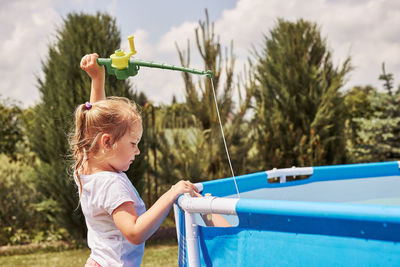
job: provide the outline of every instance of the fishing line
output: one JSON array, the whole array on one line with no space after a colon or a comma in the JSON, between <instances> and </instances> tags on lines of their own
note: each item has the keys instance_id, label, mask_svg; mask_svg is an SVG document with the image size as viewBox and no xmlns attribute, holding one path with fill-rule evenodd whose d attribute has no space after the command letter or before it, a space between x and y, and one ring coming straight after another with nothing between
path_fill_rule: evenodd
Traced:
<instances>
[{"instance_id":1,"label":"fishing line","mask_svg":"<svg viewBox=\"0 0 400 267\"><path fill-rule=\"evenodd\" d=\"M217 100L216 94L214 86L213 80L214 79L210 78L213 92L214 100L218 117L220 127L223 139L225 149L229 164L232 175L236 189L238 197L239 199L240 197L240 195L236 180L231 162L231 161L229 153L227 146L223 128L220 116Z\"/></svg>"}]
</instances>

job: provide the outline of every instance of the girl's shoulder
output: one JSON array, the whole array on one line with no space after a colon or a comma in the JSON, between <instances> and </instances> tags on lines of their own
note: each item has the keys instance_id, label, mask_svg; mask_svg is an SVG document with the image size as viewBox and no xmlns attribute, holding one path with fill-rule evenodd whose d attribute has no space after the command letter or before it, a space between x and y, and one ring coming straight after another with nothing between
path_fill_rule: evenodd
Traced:
<instances>
[{"instance_id":1,"label":"girl's shoulder","mask_svg":"<svg viewBox=\"0 0 400 267\"><path fill-rule=\"evenodd\" d=\"M98 194L103 194L108 195L112 192L124 192L128 194L128 195L136 190L132 189L133 185L128 178L125 173L121 172L122 173L105 171L89 175L84 175L81 179L84 191L90 192Z\"/></svg>"},{"instance_id":2,"label":"girl's shoulder","mask_svg":"<svg viewBox=\"0 0 400 267\"><path fill-rule=\"evenodd\" d=\"M106 171L101 171L103 172L98 172L93 174L87 175L81 175L82 184L83 183L99 183L104 184L113 183L119 181L124 181L125 183L126 179L128 179L125 173L121 173Z\"/></svg>"},{"instance_id":3,"label":"girl's shoulder","mask_svg":"<svg viewBox=\"0 0 400 267\"><path fill-rule=\"evenodd\" d=\"M104 179L109 178L113 179L117 178L121 176L121 173L108 171L102 171L91 174L81 175L80 176L81 178L91 180L89 179L94 179L100 177Z\"/></svg>"}]
</instances>

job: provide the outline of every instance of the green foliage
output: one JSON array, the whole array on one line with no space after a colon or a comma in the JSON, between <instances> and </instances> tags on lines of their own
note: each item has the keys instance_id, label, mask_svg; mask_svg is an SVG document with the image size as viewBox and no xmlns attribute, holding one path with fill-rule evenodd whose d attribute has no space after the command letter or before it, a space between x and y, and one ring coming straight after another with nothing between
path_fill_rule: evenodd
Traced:
<instances>
[{"instance_id":1,"label":"green foliage","mask_svg":"<svg viewBox=\"0 0 400 267\"><path fill-rule=\"evenodd\" d=\"M257 130L257 146L259 157L259 162L263 168L318 165L340 163L344 163L344 142L343 129L344 117L342 113L343 99L339 92L344 82L344 77L350 70L350 59L346 59L340 68L333 65L331 53L327 48L326 41L322 37L316 24L301 19L294 23L280 19L275 28L270 31L270 35L265 37L265 45L261 53L255 52L255 74L258 85L255 94L255 106L254 123Z\"/></svg>"},{"instance_id":2,"label":"green foliage","mask_svg":"<svg viewBox=\"0 0 400 267\"><path fill-rule=\"evenodd\" d=\"M154 151L158 141L157 138L157 127L158 123L156 123L155 108L151 103L149 103L146 97L139 97L138 99L144 102L143 107L142 113L143 131L142 140L139 144L140 154L138 159L134 161L134 167L140 166L144 171L142 178L138 180L136 179L133 181L135 186L138 190L148 207L158 198L158 176L155 174L157 170L151 168L151 160L149 156L151 152L149 151ZM150 175L153 175L151 180ZM146 197L143 195L146 194Z\"/></svg>"},{"instance_id":3,"label":"green foliage","mask_svg":"<svg viewBox=\"0 0 400 267\"><path fill-rule=\"evenodd\" d=\"M370 119L373 115L374 109L371 104L371 96L374 91L375 94L375 88L368 86L363 87L357 86L350 90L345 93L344 98L344 104L345 124L346 146L348 149L351 144L355 142L357 138L357 134L360 129L360 125L353 119L364 117L362 118ZM351 156L350 156L349 160L352 161Z\"/></svg>"},{"instance_id":4,"label":"green foliage","mask_svg":"<svg viewBox=\"0 0 400 267\"><path fill-rule=\"evenodd\" d=\"M22 229L26 230L35 225L33 221L38 219L38 217L31 208L30 203L35 202L36 198L34 191L31 187L29 187L22 177L27 178L32 172L32 168L26 168L17 162L10 162L8 157L4 155L0 155L0 224L1 222L0 228L2 233L0 236L0 244L7 244L13 236L17 233L18 229Z\"/></svg>"},{"instance_id":5,"label":"green foliage","mask_svg":"<svg viewBox=\"0 0 400 267\"><path fill-rule=\"evenodd\" d=\"M387 74L385 69L385 65L386 64L382 63L382 73L379 77L379 81L380 80L384 81L384 85L383 86L387 91L390 96L392 95L393 85L393 74L389 73L390 74Z\"/></svg>"},{"instance_id":6,"label":"green foliage","mask_svg":"<svg viewBox=\"0 0 400 267\"><path fill-rule=\"evenodd\" d=\"M36 205L44 197L36 189L34 178L34 174L33 161L29 165L21 161L10 161L6 155L2 154L0 158L0 245L12 245L48 241L61 240L67 237L63 229L56 229L52 226L49 226L51 222Z\"/></svg>"},{"instance_id":7,"label":"green foliage","mask_svg":"<svg viewBox=\"0 0 400 267\"><path fill-rule=\"evenodd\" d=\"M141 158L146 166L145 190L143 197L148 205L152 204L162 193L169 189L171 185L182 179L187 179L193 182L224 177L231 175L223 144L210 80L202 78L195 82L192 74L182 73L185 84L186 102L178 103L174 97L171 105L157 107L148 102L145 106L143 112L143 121L144 131L142 139L146 140L141 151ZM214 26L209 21L206 12L206 22L199 21L199 27L195 31L197 47L204 63L204 69L214 71L214 80L220 111L226 134L227 141L231 154L233 154L232 161L235 172L245 172L248 148L252 143L248 135L249 127L244 118L250 104L250 95L247 89L245 99L240 98L238 108L234 108L232 97L234 87L233 80L233 71L235 59L232 53L232 46L229 54L224 58L218 38L214 33ZM190 67L190 53L188 45L188 51L182 51L177 47L182 66Z\"/></svg>"},{"instance_id":8,"label":"green foliage","mask_svg":"<svg viewBox=\"0 0 400 267\"><path fill-rule=\"evenodd\" d=\"M214 24L209 22L207 11L206 12L206 22L199 21L199 28L195 28L196 43L198 50L203 61L205 70L212 70L214 74L213 80L216 93L218 96L222 89L222 94L218 99L218 104L222 118L226 118L227 114L233 109L232 97L233 85L232 81L235 59L232 53L232 44L231 47L231 52L229 57L223 58L221 45L218 39L214 32ZM182 73L185 84L186 102L187 109L192 112L200 122L202 129L211 129L217 121L217 115L211 83L210 79L203 79L198 83L193 82L193 75L186 73ZM182 66L186 67L190 67L190 48L188 43L187 52L182 51L177 47L179 56ZM221 90L219 86L223 68L223 63L225 63L225 71L226 79Z\"/></svg>"},{"instance_id":9,"label":"green foliage","mask_svg":"<svg viewBox=\"0 0 400 267\"><path fill-rule=\"evenodd\" d=\"M352 89L345 93L344 98L344 110L346 118L350 118L361 117L369 118L373 115L374 109L371 104L370 95L373 95L376 91L376 89L370 86L361 87L357 86L352 88Z\"/></svg>"},{"instance_id":10,"label":"green foliage","mask_svg":"<svg viewBox=\"0 0 400 267\"><path fill-rule=\"evenodd\" d=\"M38 182L38 190L49 200L54 201L56 209L53 209L54 205L48 207L54 211L48 213L53 217L56 228L65 228L76 237L81 238L85 236L86 227L80 209L76 209L78 205L77 190L73 183L72 174L70 170L71 163L67 160L70 154L68 142L68 134L72 129L74 118L73 113L77 105L84 103L89 99L90 89L90 78L79 67L81 57L86 54L96 52L102 57L109 57L120 44L120 33L113 18L105 14L90 15L73 13L66 16L63 24L57 33L57 41L49 46L48 57L42 67L45 79L38 78L38 88L40 92L41 100L39 104L29 111L30 122L26 124L28 134L32 149L37 154L41 161L36 170L36 178ZM115 79L113 76L106 76L106 95L125 96L132 99L133 95L129 90L129 84Z\"/></svg>"},{"instance_id":11,"label":"green foliage","mask_svg":"<svg viewBox=\"0 0 400 267\"><path fill-rule=\"evenodd\" d=\"M207 132L205 133L196 127L184 127L186 128L165 129L162 136L161 134L160 153L161 159L159 165L163 171L162 176L167 183L175 183L181 179L189 179L193 182L201 181L207 178L209 174L208 171L209 163L204 150L207 148L206 141Z\"/></svg>"},{"instance_id":12,"label":"green foliage","mask_svg":"<svg viewBox=\"0 0 400 267\"><path fill-rule=\"evenodd\" d=\"M339 92L350 69L350 58L338 67L333 66L332 56L316 24L302 20L293 23L281 20L265 39L265 45L261 51L257 51L243 82L234 83L233 73L235 62L232 44L229 49L223 49L206 12L206 21L200 21L195 33L197 48L206 69L215 72L214 83L224 131L234 170L236 175L274 167L306 166L352 162L394 160L400 160L400 92L394 90L392 74L386 72L383 64L380 79L386 92L380 92L369 86L353 88L343 95ZM73 112L76 106L89 100L90 79L79 67L80 58L85 54L95 52L106 58L120 45L120 35L114 19L107 15L69 14L57 34L57 41L49 46L49 55L43 64L44 79L37 79L42 100L34 107L22 110L15 104L0 103L0 244L19 244L70 239L81 240L85 235L86 227L78 205L78 192L72 180L70 168L70 153L67 139L73 125ZM129 83L117 80L112 76L106 75L106 95L128 96L142 106L144 132L139 147L142 153L127 173L148 205L180 179L188 179L194 182L231 176L221 134L210 80L205 78L197 79L192 74L182 73L185 86L185 103L178 103L174 97L171 105L155 107L143 93L131 93ZM182 66L191 66L189 45L186 51L177 50ZM239 102L235 104L232 98L235 88L239 93ZM245 119L252 107L251 121Z\"/></svg>"},{"instance_id":13,"label":"green foliage","mask_svg":"<svg viewBox=\"0 0 400 267\"><path fill-rule=\"evenodd\" d=\"M148 163L144 160L142 160L147 153L148 148L147 147L147 135L144 133L139 144L140 156L139 160L135 160L134 162L126 173L129 178L139 193L140 194L144 193L145 189L145 174L148 167ZM140 110L148 102L147 97L143 92L137 93L139 92L134 92L132 95L130 91L126 92L127 93L118 94L118 96L124 96L128 97L133 100L138 104ZM142 113L143 121L146 114Z\"/></svg>"},{"instance_id":14,"label":"green foliage","mask_svg":"<svg viewBox=\"0 0 400 267\"><path fill-rule=\"evenodd\" d=\"M368 107L367 109L361 105L356 109L357 111L354 116L349 118L347 124L352 126L347 128L347 133L351 132L347 147L351 162L369 162L399 160L400 158L400 91L393 92L393 74L386 74L383 63L382 73L378 78L384 81L383 87L387 92L380 92L375 89L370 89L364 92L362 97L358 96L359 103L366 98L364 105Z\"/></svg>"},{"instance_id":15,"label":"green foliage","mask_svg":"<svg viewBox=\"0 0 400 267\"><path fill-rule=\"evenodd\" d=\"M171 153L174 160L167 159L167 150L162 150L161 154L165 155L161 161L170 161L169 168L174 168L167 174L175 172L175 177L190 179L194 181L231 176L227 158L221 134L215 103L211 80L202 78L199 82L194 82L192 74L182 73L185 84L185 103L181 104L174 103L166 115L167 123L175 128L183 128L183 130L172 131L168 132L169 137L164 138L174 140L170 143L176 153ZM222 123L225 129L226 140L231 153L234 171L241 173L246 172L246 162L248 149L243 148L251 146L251 141L248 137L248 128L244 118L249 107L250 97L247 90L245 100L241 99L236 110L232 97L235 86L233 80L235 57L233 53L233 43L228 51L226 48L224 57L219 38L214 32L214 24L209 22L208 14L206 10L206 21L199 21L199 26L195 31L197 49L204 63L204 69L213 71L214 75L213 81ZM182 51L177 47L181 63L185 67L190 67L190 52L188 43L187 51ZM193 126L196 130L191 129Z\"/></svg>"},{"instance_id":16,"label":"green foliage","mask_svg":"<svg viewBox=\"0 0 400 267\"><path fill-rule=\"evenodd\" d=\"M3 153L11 157L11 159L16 160L17 150L18 145L23 141L23 135L20 117L22 113L21 109L14 103L8 99L2 99L0 103L0 154Z\"/></svg>"}]
</instances>

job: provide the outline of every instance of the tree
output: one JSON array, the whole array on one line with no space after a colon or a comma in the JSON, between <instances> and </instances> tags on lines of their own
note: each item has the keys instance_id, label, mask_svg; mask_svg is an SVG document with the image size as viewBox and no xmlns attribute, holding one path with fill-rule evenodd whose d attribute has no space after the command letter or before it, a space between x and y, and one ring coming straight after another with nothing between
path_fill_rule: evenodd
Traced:
<instances>
[{"instance_id":1,"label":"tree","mask_svg":"<svg viewBox=\"0 0 400 267\"><path fill-rule=\"evenodd\" d=\"M363 105L370 103L370 111L360 114L351 118L351 122L355 127L356 131L353 132L352 138L348 140L348 150L349 156L352 162L365 162L378 161L399 160L400 156L400 90L393 92L393 74L386 73L384 62L382 65L382 73L378 78L384 82L382 92L375 89L368 92L367 97L368 102Z\"/></svg>"},{"instance_id":2,"label":"tree","mask_svg":"<svg viewBox=\"0 0 400 267\"><path fill-rule=\"evenodd\" d=\"M196 47L204 63L204 70L213 70L214 76L212 80L203 78L196 83L191 74L182 73L185 86L185 102L183 106L186 116L176 116L177 120L172 123L182 129L168 132L173 136L169 140L174 140L172 144L179 152L173 155L176 163L174 167L181 171L179 177L185 177L195 181L204 179L231 176L217 115L212 84L213 83L223 126L225 130L227 144L232 156L232 164L235 172L245 172L247 154L248 150L243 148L251 143L248 137L246 123L244 118L250 102L250 96L248 95L238 103L236 109L232 97L235 88L234 79L234 73L235 57L233 53L233 44L224 50L219 41L219 36L214 33L214 23L210 23L207 10L205 21L199 21L199 27L195 29ZM188 41L187 51L183 51L177 46L178 53L182 66L190 67L190 46ZM175 103L172 107L182 107ZM187 125L182 125L182 119ZM182 109L177 109L180 113Z\"/></svg>"},{"instance_id":3,"label":"tree","mask_svg":"<svg viewBox=\"0 0 400 267\"><path fill-rule=\"evenodd\" d=\"M48 57L42 64L44 78L38 78L38 87L41 99L39 104L31 111L32 121L29 125L29 137L32 149L38 156L41 162L36 167L39 190L48 198L43 201L52 200L57 204L57 208L49 210L58 226L68 229L73 236L80 238L84 237L86 229L78 204L78 192L72 178L72 174L70 170L71 162L67 160L70 156L68 141L68 134L72 128L74 119L73 113L77 105L84 103L89 99L90 89L90 79L79 67L81 57L86 54L96 52L102 57L109 57L120 44L120 33L113 18L106 14L91 15L72 13L65 18L63 24L57 33L57 41L49 46ZM106 94L134 98L128 83L106 75ZM136 175L141 177L142 173Z\"/></svg>"},{"instance_id":4,"label":"tree","mask_svg":"<svg viewBox=\"0 0 400 267\"><path fill-rule=\"evenodd\" d=\"M33 168L22 160L11 160L4 154L0 154L0 241L0 245L12 245L28 243L35 239L35 241L44 241L48 238L54 237L56 233L49 224L47 217L40 213L36 204L40 199L40 193L35 190L34 182L32 178L34 173ZM19 154L18 156L26 156L26 154Z\"/></svg>"},{"instance_id":5,"label":"tree","mask_svg":"<svg viewBox=\"0 0 400 267\"><path fill-rule=\"evenodd\" d=\"M372 117L375 110L374 109L371 102L371 96L375 93L376 89L371 86L355 86L350 90L345 93L344 98L345 129L346 141L346 147L349 148L356 142L358 132L360 131L360 125L356 122L355 118L362 118L369 119ZM351 155L348 160L352 161Z\"/></svg>"},{"instance_id":6,"label":"tree","mask_svg":"<svg viewBox=\"0 0 400 267\"><path fill-rule=\"evenodd\" d=\"M16 104L6 99L0 102L0 154L5 154L9 156L12 160L16 160L17 156L17 145L23 141L23 133L22 129L21 120L22 111Z\"/></svg>"},{"instance_id":7,"label":"tree","mask_svg":"<svg viewBox=\"0 0 400 267\"><path fill-rule=\"evenodd\" d=\"M345 161L344 154L345 145L343 132L344 118L342 112L343 98L338 90L343 86L345 76L350 70L350 58L346 59L340 67L335 67L332 62L332 53L327 49L326 40L321 37L320 31L316 24L301 19L295 22L291 22L279 19L275 28L271 30L269 36L265 35L265 45L261 52L255 51L255 62L257 87L255 93L255 109L253 121L257 131L256 140L260 163L264 168L279 167L304 166L324 164L335 164Z\"/></svg>"},{"instance_id":8,"label":"tree","mask_svg":"<svg viewBox=\"0 0 400 267\"><path fill-rule=\"evenodd\" d=\"M379 81L380 80L384 81L384 86L383 84L384 89L386 89L389 95L392 96L393 84L393 74L389 73L388 75L386 72L385 68L385 64L383 61L382 66L382 73L379 77Z\"/></svg>"}]
</instances>

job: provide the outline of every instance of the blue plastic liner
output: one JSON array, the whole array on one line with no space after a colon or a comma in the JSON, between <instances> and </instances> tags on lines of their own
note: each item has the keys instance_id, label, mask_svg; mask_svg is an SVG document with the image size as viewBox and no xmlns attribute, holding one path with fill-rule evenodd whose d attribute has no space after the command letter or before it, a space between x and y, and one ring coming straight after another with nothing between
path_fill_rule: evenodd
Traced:
<instances>
[{"instance_id":1,"label":"blue plastic liner","mask_svg":"<svg viewBox=\"0 0 400 267\"><path fill-rule=\"evenodd\" d=\"M353 266L400 266L400 206L392 205L374 205L322 202L253 199L241 198L236 205L236 211L239 223L236 227L223 228L199 226L199 241L201 266ZM399 162L375 163L314 167L313 173L308 179L291 182L285 184L273 183L268 183L266 171L237 177L238 188L242 192L257 190L263 188L279 188L299 186L299 191L302 186L316 182L330 182L378 177L377 182L390 176L390 181L400 181ZM203 193L210 193L215 196L224 196L235 195L236 191L233 179L227 178L203 183ZM179 236L179 266L187 266L184 221L184 213L181 209L180 213ZM392 193L397 191L393 188ZM398 190L400 198L400 187Z\"/></svg>"}]
</instances>

